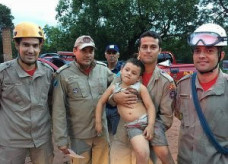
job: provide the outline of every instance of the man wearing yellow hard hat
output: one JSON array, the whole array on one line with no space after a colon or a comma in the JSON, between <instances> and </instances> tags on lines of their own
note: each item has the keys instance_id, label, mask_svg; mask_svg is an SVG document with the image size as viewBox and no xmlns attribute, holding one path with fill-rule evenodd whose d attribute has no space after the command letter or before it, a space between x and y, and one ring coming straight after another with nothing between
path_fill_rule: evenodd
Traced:
<instances>
[{"instance_id":1,"label":"man wearing yellow hard hat","mask_svg":"<svg viewBox=\"0 0 228 164\"><path fill-rule=\"evenodd\" d=\"M51 164L53 157L53 149L51 139L51 129L49 109L48 104L49 96L48 96L51 86L53 71L51 67L44 63L37 61L44 39L44 34L42 29L37 25L32 23L24 22L17 25L16 26L13 33L13 37L18 54L17 58L7 62L0 64L0 140L0 164L24 164L26 156L29 154L32 163L37 164Z\"/></svg>"}]
</instances>

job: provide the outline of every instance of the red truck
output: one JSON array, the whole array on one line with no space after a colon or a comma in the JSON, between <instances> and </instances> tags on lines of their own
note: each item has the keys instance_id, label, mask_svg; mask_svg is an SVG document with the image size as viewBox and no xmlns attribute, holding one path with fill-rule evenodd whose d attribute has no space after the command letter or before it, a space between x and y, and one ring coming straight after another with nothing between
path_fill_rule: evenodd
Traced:
<instances>
[{"instance_id":1,"label":"red truck","mask_svg":"<svg viewBox=\"0 0 228 164\"><path fill-rule=\"evenodd\" d=\"M176 82L184 76L188 74L192 74L196 69L195 70L194 64L178 64L176 61L174 56L171 52L167 51L162 51L158 56L158 64L159 68L163 69L165 71L171 75L175 81Z\"/></svg>"}]
</instances>

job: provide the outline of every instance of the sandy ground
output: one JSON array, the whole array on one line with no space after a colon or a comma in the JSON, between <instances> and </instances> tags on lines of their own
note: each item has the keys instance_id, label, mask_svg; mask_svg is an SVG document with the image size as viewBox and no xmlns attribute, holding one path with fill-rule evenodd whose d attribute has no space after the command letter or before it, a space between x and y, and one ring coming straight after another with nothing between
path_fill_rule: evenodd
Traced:
<instances>
[{"instance_id":1,"label":"sandy ground","mask_svg":"<svg viewBox=\"0 0 228 164\"><path fill-rule=\"evenodd\" d=\"M180 122L178 119L174 117L173 125L172 126L166 133L168 139L169 145L170 150L174 160L176 163L177 155L178 138ZM69 158L65 156L55 147L54 155L54 159L53 164L66 164L66 161L69 161ZM28 157L25 164L31 164L30 160ZM162 163L158 160L157 164L161 164Z\"/></svg>"},{"instance_id":2,"label":"sandy ground","mask_svg":"<svg viewBox=\"0 0 228 164\"><path fill-rule=\"evenodd\" d=\"M177 150L178 143L178 139L179 133L180 122L175 116L173 122L173 123L171 128L166 132L167 140L168 138L169 148L170 150L173 158L175 162L176 163L177 163L176 159L177 159L178 148ZM160 160L159 162L158 160L157 164L161 164Z\"/></svg>"}]
</instances>

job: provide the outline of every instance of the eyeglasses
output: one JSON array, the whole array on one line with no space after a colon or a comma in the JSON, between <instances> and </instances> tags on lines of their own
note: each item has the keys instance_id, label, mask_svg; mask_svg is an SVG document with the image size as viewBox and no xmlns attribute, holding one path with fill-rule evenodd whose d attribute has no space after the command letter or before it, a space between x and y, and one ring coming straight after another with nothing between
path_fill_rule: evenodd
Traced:
<instances>
[{"instance_id":1,"label":"eyeglasses","mask_svg":"<svg viewBox=\"0 0 228 164\"><path fill-rule=\"evenodd\" d=\"M203 45L206 46L213 46L220 42L226 41L227 39L227 37L222 37L218 34L213 32L196 32L192 34L191 34L188 39L188 44L191 46Z\"/></svg>"},{"instance_id":2,"label":"eyeglasses","mask_svg":"<svg viewBox=\"0 0 228 164\"><path fill-rule=\"evenodd\" d=\"M117 54L117 51L106 51L106 54L110 54L108 55L113 54L115 54L113 55Z\"/></svg>"}]
</instances>

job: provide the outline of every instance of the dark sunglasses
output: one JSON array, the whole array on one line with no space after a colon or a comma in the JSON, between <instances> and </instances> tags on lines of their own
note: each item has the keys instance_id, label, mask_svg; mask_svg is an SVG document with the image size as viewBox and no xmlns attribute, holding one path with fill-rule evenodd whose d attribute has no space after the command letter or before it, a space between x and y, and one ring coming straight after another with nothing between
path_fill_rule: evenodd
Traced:
<instances>
[{"instance_id":1,"label":"dark sunglasses","mask_svg":"<svg viewBox=\"0 0 228 164\"><path fill-rule=\"evenodd\" d=\"M105 53L110 54L115 54L113 55L117 54L117 51L108 51Z\"/></svg>"}]
</instances>

